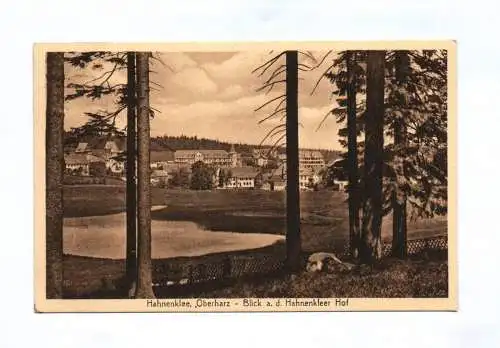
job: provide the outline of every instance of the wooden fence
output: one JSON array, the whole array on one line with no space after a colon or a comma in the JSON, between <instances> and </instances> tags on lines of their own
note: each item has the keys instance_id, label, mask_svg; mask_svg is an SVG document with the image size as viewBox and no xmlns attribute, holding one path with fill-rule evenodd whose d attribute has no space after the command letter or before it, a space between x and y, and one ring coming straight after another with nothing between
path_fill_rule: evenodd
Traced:
<instances>
[{"instance_id":1,"label":"wooden fence","mask_svg":"<svg viewBox=\"0 0 500 348\"><path fill-rule=\"evenodd\" d=\"M185 258L178 260L154 260L154 285L159 287L194 285L204 283L238 279L236 278L267 275L280 272L284 270L285 252L284 245L277 245L276 248L272 248L264 252L223 255L219 257L205 257ZM419 253L424 251L439 250L447 250L448 242L447 236L438 236L430 238L410 240L408 242L408 254L410 255ZM383 252L384 256L389 256L391 252L391 244L389 243L383 245ZM340 258L349 258L345 251L339 253Z\"/></svg>"}]
</instances>

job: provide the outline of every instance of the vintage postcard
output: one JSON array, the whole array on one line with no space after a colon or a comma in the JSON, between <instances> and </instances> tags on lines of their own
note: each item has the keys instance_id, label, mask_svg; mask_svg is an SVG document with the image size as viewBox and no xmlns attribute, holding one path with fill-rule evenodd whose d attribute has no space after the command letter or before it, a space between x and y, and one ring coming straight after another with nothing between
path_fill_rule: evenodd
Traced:
<instances>
[{"instance_id":1,"label":"vintage postcard","mask_svg":"<svg viewBox=\"0 0 500 348\"><path fill-rule=\"evenodd\" d=\"M457 279L456 176L456 43L452 41L314 42L131 44L34 44L35 229L35 311L40 312L240 312L409 310L414 311L454 311L458 309Z\"/></svg>"}]
</instances>

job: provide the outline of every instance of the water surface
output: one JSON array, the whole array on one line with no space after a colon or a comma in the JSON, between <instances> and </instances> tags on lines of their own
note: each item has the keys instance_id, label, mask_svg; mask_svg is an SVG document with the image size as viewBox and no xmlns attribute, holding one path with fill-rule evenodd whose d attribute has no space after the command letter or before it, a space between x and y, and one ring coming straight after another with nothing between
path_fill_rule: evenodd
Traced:
<instances>
[{"instance_id":1,"label":"water surface","mask_svg":"<svg viewBox=\"0 0 500 348\"><path fill-rule=\"evenodd\" d=\"M268 246L284 239L285 237L268 233L253 233L219 232L207 230L192 221L176 221L152 220L151 224L152 236L152 255L153 259L187 256L198 256L213 253L234 251L259 248ZM64 253L80 256L120 259L125 259L125 225L126 217L125 212L111 215L71 218L64 218Z\"/></svg>"}]
</instances>

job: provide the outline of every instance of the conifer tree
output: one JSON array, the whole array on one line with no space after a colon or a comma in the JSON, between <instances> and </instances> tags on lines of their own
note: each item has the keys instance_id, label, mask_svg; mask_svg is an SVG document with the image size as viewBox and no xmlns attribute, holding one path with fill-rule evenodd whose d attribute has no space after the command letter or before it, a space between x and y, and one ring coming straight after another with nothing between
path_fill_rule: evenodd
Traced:
<instances>
[{"instance_id":1,"label":"conifer tree","mask_svg":"<svg viewBox=\"0 0 500 348\"><path fill-rule=\"evenodd\" d=\"M46 58L46 177L46 299L61 299L63 295L63 174L64 170L63 143L64 119L64 54L60 52L48 52Z\"/></svg>"}]
</instances>

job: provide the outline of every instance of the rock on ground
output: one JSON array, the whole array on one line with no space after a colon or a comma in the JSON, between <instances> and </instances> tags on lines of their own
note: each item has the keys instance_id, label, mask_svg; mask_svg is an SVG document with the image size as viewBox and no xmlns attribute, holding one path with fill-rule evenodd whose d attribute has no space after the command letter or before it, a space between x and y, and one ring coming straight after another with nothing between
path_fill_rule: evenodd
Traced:
<instances>
[{"instance_id":1,"label":"rock on ground","mask_svg":"<svg viewBox=\"0 0 500 348\"><path fill-rule=\"evenodd\" d=\"M318 252L310 255L307 262L306 269L309 272L318 272L322 271L331 273L335 272L346 271L353 269L355 265L341 261L335 254L327 252Z\"/></svg>"}]
</instances>

